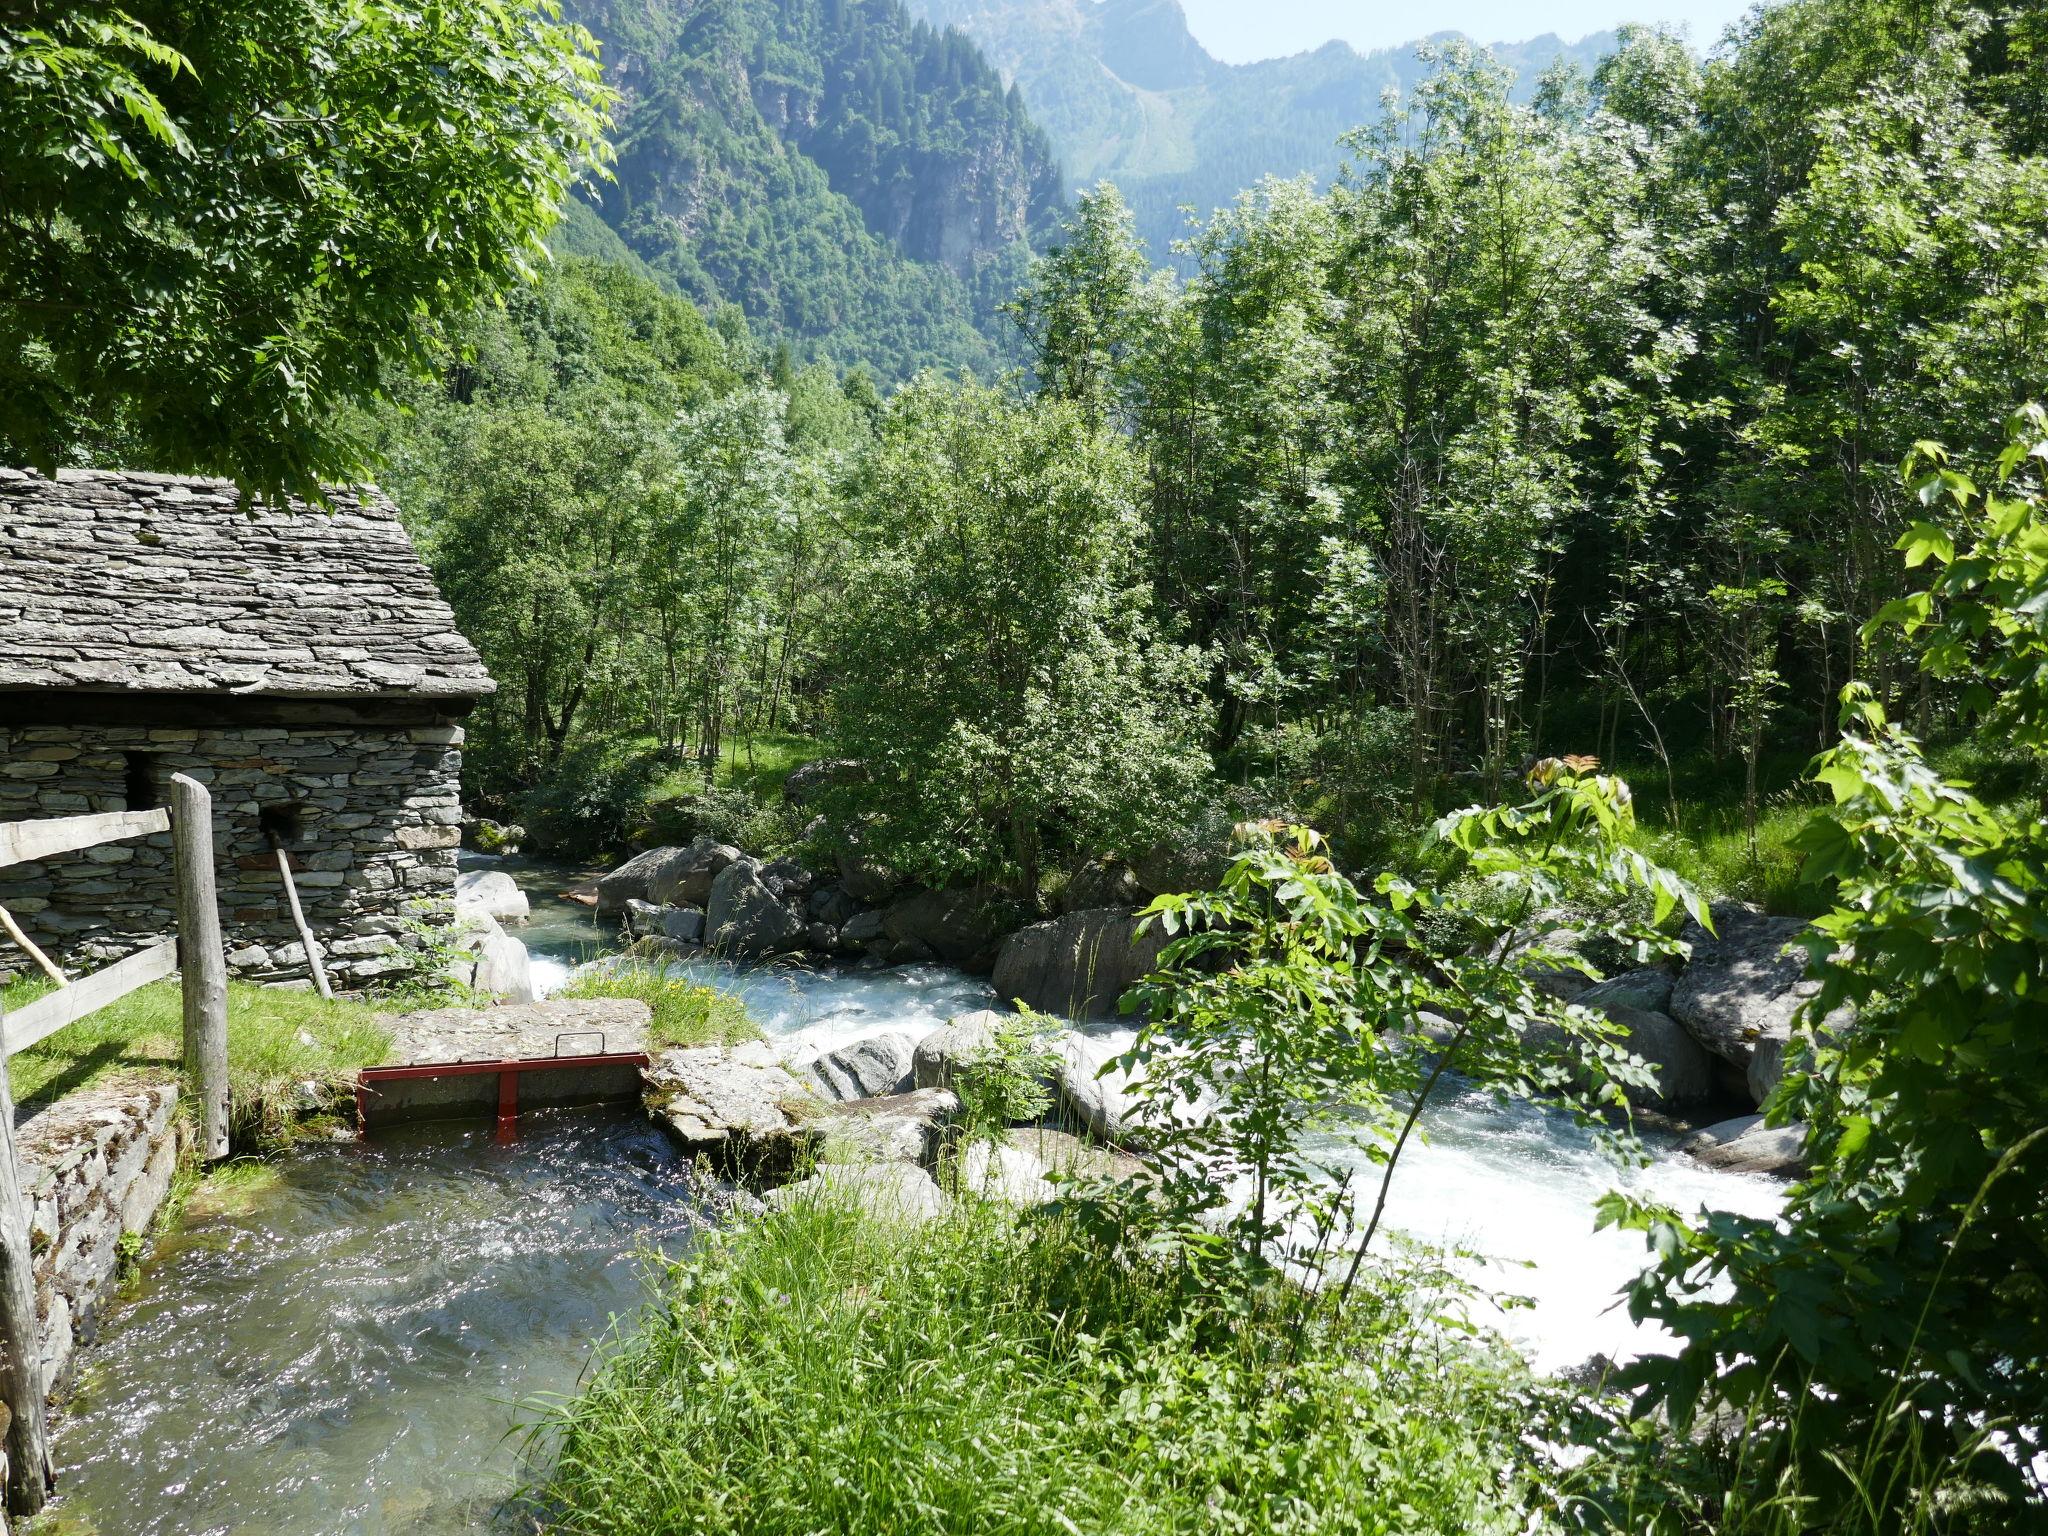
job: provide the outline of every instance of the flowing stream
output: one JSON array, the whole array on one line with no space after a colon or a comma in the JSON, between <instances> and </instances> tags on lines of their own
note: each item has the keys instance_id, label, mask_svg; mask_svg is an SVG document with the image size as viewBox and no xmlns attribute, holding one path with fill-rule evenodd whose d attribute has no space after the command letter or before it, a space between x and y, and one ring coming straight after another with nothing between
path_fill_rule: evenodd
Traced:
<instances>
[{"instance_id":1,"label":"flowing stream","mask_svg":"<svg viewBox=\"0 0 2048 1536\"><path fill-rule=\"evenodd\" d=\"M68 1536L367 1535L518 1529L505 1501L528 1478L515 1433L525 1402L574 1390L594 1343L642 1304L650 1254L682 1249L703 1218L688 1172L657 1130L633 1113L530 1115L518 1145L494 1147L487 1124L410 1127L280 1160L249 1182L202 1193L84 1362L83 1389L58 1422L61 1503L53 1529ZM1619 1170L1562 1118L1462 1091L1445 1094L1395 1177L1386 1221L1411 1237L1488 1255L1485 1283L1533 1303L1490 1317L1547 1368L1659 1347L1618 1308L1615 1294L1644 1261L1638 1237L1594 1230L1593 1200L1617 1186L1693 1211L1703 1205L1761 1215L1776 1211L1779 1190L1767 1180L1707 1171L1662 1145L1648 1169ZM694 976L742 995L765 1032L805 1058L884 1029L915 1035L994 999L988 984L936 965L873 970L737 969L706 961L686 965ZM533 901L534 920L522 930L543 992L610 944L588 910L558 898L563 872L511 866ZM1358 1160L1361 1188L1378 1176Z\"/></svg>"}]
</instances>

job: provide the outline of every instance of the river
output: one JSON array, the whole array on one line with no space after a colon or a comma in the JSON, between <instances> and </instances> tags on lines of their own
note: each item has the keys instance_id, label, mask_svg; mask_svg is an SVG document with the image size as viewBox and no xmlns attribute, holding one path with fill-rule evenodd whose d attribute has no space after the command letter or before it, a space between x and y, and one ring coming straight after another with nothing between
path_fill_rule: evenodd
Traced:
<instances>
[{"instance_id":1,"label":"river","mask_svg":"<svg viewBox=\"0 0 2048 1536\"><path fill-rule=\"evenodd\" d=\"M606 1112L527 1117L516 1147L493 1146L487 1125L413 1127L280 1160L252 1181L202 1197L153 1258L85 1364L82 1393L61 1417L55 1442L63 1495L54 1529L70 1536L180 1536L247 1531L276 1536L372 1536L513 1528L503 1501L528 1478L514 1433L524 1401L574 1390L594 1342L641 1305L649 1258L687 1245L702 1208L688 1169L642 1117ZM1593 1231L1593 1199L1619 1186L1692 1210L1704 1205L1761 1215L1777 1209L1778 1187L1761 1179L1707 1171L1660 1144L1649 1168L1620 1170L1562 1117L1453 1090L1424 1117L1427 1140L1410 1151L1394 1181L1388 1221L1413 1238L1491 1255L1486 1282L1534 1303L1489 1317L1546 1368L1659 1347L1616 1306L1616 1292L1643 1262L1637 1237ZM995 999L986 982L934 965L871 970L739 969L697 960L689 973L741 995L768 1036L807 1057L886 1028L916 1034ZM610 945L588 910L557 898L560 872L512 867L535 905L525 938L543 991Z\"/></svg>"}]
</instances>

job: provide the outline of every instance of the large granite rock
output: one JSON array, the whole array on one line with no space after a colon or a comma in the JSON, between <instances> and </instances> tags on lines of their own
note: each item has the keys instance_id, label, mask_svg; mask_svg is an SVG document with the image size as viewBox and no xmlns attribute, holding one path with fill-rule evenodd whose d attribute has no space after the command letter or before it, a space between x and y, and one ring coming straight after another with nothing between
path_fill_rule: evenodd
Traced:
<instances>
[{"instance_id":1,"label":"large granite rock","mask_svg":"<svg viewBox=\"0 0 2048 1536\"><path fill-rule=\"evenodd\" d=\"M836 930L841 929L865 912L862 904L839 883L831 883L814 888L807 899L806 912L811 919ZM877 918L874 934L879 936L881 929Z\"/></svg>"},{"instance_id":2,"label":"large granite rock","mask_svg":"<svg viewBox=\"0 0 2048 1536\"><path fill-rule=\"evenodd\" d=\"M532 1003L537 996L532 974L530 954L523 942L499 929L486 935L475 953L475 961L467 983L474 992L517 1004Z\"/></svg>"},{"instance_id":3,"label":"large granite rock","mask_svg":"<svg viewBox=\"0 0 2048 1536\"><path fill-rule=\"evenodd\" d=\"M1765 1125L1762 1114L1735 1117L1703 1128L1681 1143L1681 1149L1707 1166L1727 1171L1794 1176L1806 1170L1804 1150L1807 1128L1799 1123L1775 1128Z\"/></svg>"},{"instance_id":4,"label":"large granite rock","mask_svg":"<svg viewBox=\"0 0 2048 1536\"><path fill-rule=\"evenodd\" d=\"M699 908L677 905L664 906L636 899L628 902L624 917L627 931L637 938L652 938L683 946L702 945L706 933L706 915Z\"/></svg>"},{"instance_id":5,"label":"large granite rock","mask_svg":"<svg viewBox=\"0 0 2048 1536\"><path fill-rule=\"evenodd\" d=\"M928 1172L913 1163L889 1162L885 1163L836 1163L822 1165L809 1177L771 1191L765 1200L772 1209L783 1210L813 1202L856 1210L871 1218L920 1226L942 1216L947 1208L944 1194Z\"/></svg>"},{"instance_id":6,"label":"large granite rock","mask_svg":"<svg viewBox=\"0 0 2048 1536\"><path fill-rule=\"evenodd\" d=\"M662 863L649 880L648 898L658 904L707 907L716 876L744 856L740 850L707 837L701 837L680 851L680 855Z\"/></svg>"},{"instance_id":7,"label":"large granite rock","mask_svg":"<svg viewBox=\"0 0 2048 1536\"><path fill-rule=\"evenodd\" d=\"M1004 936L1014 925L1015 909L988 891L973 887L938 891L920 890L896 899L882 913L882 929L891 946L889 958L901 961L935 959L973 973L985 974L993 967Z\"/></svg>"},{"instance_id":8,"label":"large granite rock","mask_svg":"<svg viewBox=\"0 0 2048 1536\"><path fill-rule=\"evenodd\" d=\"M1048 1170L1031 1151L1015 1144L977 1140L960 1155L959 1174L962 1191L1023 1209L1046 1204L1057 1198L1058 1191L1047 1176Z\"/></svg>"},{"instance_id":9,"label":"large granite rock","mask_svg":"<svg viewBox=\"0 0 2048 1536\"><path fill-rule=\"evenodd\" d=\"M1093 860L1084 864L1076 871L1060 893L1060 905L1065 912L1079 912L1107 908L1117 908L1128 911L1144 906L1148 897L1129 865L1113 860Z\"/></svg>"},{"instance_id":10,"label":"large granite rock","mask_svg":"<svg viewBox=\"0 0 2048 1536\"><path fill-rule=\"evenodd\" d=\"M496 919L474 909L458 912L458 924L452 936L453 952L445 971L451 980L475 993L514 1003L532 1003L536 998L529 955L524 943L505 932Z\"/></svg>"},{"instance_id":11,"label":"large granite rock","mask_svg":"<svg viewBox=\"0 0 2048 1536\"><path fill-rule=\"evenodd\" d=\"M745 857L728 864L713 881L706 913L706 939L712 948L741 959L760 959L804 949L809 943L809 923L764 879L761 865Z\"/></svg>"},{"instance_id":12,"label":"large granite rock","mask_svg":"<svg viewBox=\"0 0 2048 1536\"><path fill-rule=\"evenodd\" d=\"M595 912L600 918L622 916L631 900L652 901L652 885L658 877L666 877L671 869L687 856L688 850L676 847L662 847L641 852L598 879Z\"/></svg>"},{"instance_id":13,"label":"large granite rock","mask_svg":"<svg viewBox=\"0 0 2048 1536\"><path fill-rule=\"evenodd\" d=\"M1654 1090L1629 1086L1625 1090L1631 1102L1639 1107L1665 1112L1703 1103L1715 1097L1717 1086L1714 1060L1674 1018L1662 1013L1610 1003L1601 1011L1627 1031L1626 1048L1652 1068L1657 1081ZM1578 1001L1584 1006L1589 994Z\"/></svg>"},{"instance_id":14,"label":"large granite rock","mask_svg":"<svg viewBox=\"0 0 2048 1536\"><path fill-rule=\"evenodd\" d=\"M485 916L499 922L524 921L530 917L530 904L527 896L508 873L501 870L470 870L459 873L456 878L454 903L458 918L474 914Z\"/></svg>"},{"instance_id":15,"label":"large granite rock","mask_svg":"<svg viewBox=\"0 0 2048 1536\"><path fill-rule=\"evenodd\" d=\"M1061 1043L1059 1054L1058 1096L1065 1113L1094 1143L1114 1146L1135 1145L1140 1138L1135 1116L1137 1104L1131 1092L1132 1080L1126 1072L1106 1065L1121 1051L1118 1047L1082 1034L1070 1034Z\"/></svg>"},{"instance_id":16,"label":"large granite rock","mask_svg":"<svg viewBox=\"0 0 2048 1536\"><path fill-rule=\"evenodd\" d=\"M989 1051L1002 1024L1002 1016L992 1010L983 1009L954 1017L944 1026L927 1034L915 1044L912 1056L912 1079L917 1088L952 1088L958 1077L971 1070L975 1062Z\"/></svg>"},{"instance_id":17,"label":"large granite rock","mask_svg":"<svg viewBox=\"0 0 2048 1536\"><path fill-rule=\"evenodd\" d=\"M933 1166L961 1107L954 1092L938 1088L925 1088L827 1105L805 1119L804 1130L817 1140L821 1161L904 1161Z\"/></svg>"},{"instance_id":18,"label":"large granite rock","mask_svg":"<svg viewBox=\"0 0 2048 1536\"><path fill-rule=\"evenodd\" d=\"M800 806L806 804L824 790L853 783L864 782L867 777L867 768L859 760L845 758L821 758L796 766L786 775L782 787L783 798L790 804Z\"/></svg>"},{"instance_id":19,"label":"large granite rock","mask_svg":"<svg viewBox=\"0 0 2048 1536\"><path fill-rule=\"evenodd\" d=\"M1617 1006L1644 1012L1668 1013L1675 984L1675 975L1663 967L1646 967L1622 973L1590 986L1575 999L1583 1006L1604 1011Z\"/></svg>"},{"instance_id":20,"label":"large granite rock","mask_svg":"<svg viewBox=\"0 0 2048 1536\"><path fill-rule=\"evenodd\" d=\"M823 1097L836 1103L899 1093L912 1088L912 1060L915 1041L909 1034L890 1032L863 1038L817 1058L807 1069Z\"/></svg>"},{"instance_id":21,"label":"large granite rock","mask_svg":"<svg viewBox=\"0 0 2048 1536\"><path fill-rule=\"evenodd\" d=\"M1075 1019L1115 1017L1121 997L1133 984L1157 967L1160 951L1167 939L1157 924L1146 926L1126 909L1108 908L1074 912L1018 930L1004 941L994 967L993 982L999 997L1018 1000L1040 1011Z\"/></svg>"},{"instance_id":22,"label":"large granite rock","mask_svg":"<svg viewBox=\"0 0 2048 1536\"><path fill-rule=\"evenodd\" d=\"M1794 943L1809 926L1800 919L1772 917L1744 904L1722 903L1711 909L1716 932L1710 935L1695 923L1688 923L1682 937L1691 945L1691 956L1674 988L1669 1011L1704 1047L1746 1072L1752 1097L1761 1104L1777 1082L1795 1016L1819 985L1805 978L1806 953ZM1846 1012L1830 1016L1821 1027L1831 1030L1847 1025Z\"/></svg>"},{"instance_id":23,"label":"large granite rock","mask_svg":"<svg viewBox=\"0 0 2048 1536\"><path fill-rule=\"evenodd\" d=\"M821 1100L765 1042L748 1042L734 1047L693 1047L667 1051L654 1058L646 1072L645 1100L650 1113L690 1152L704 1154L730 1170L773 1175L792 1166L800 1149L814 1139L804 1124L823 1107Z\"/></svg>"}]
</instances>

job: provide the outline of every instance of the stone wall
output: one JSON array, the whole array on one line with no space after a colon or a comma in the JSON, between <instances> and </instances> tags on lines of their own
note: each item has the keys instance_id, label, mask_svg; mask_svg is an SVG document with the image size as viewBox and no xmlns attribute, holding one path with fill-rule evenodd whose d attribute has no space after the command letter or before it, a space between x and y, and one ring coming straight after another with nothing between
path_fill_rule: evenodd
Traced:
<instances>
[{"instance_id":1,"label":"stone wall","mask_svg":"<svg viewBox=\"0 0 2048 1536\"><path fill-rule=\"evenodd\" d=\"M462 730L453 724L330 723L188 725L31 723L0 724L0 821L131 809L140 789L167 804L172 773L183 773L209 786L213 796L217 874L230 969L257 980L303 980L309 975L265 829L285 833L302 903L337 986L360 985L404 972L419 918L447 921L452 909L460 815L458 787ZM0 901L44 949L89 968L142 947L174 926L171 837L160 833L0 870ZM0 979L29 962L0 938ZM125 705L116 695L107 701L107 718L122 719Z\"/></svg>"},{"instance_id":2,"label":"stone wall","mask_svg":"<svg viewBox=\"0 0 2048 1536\"><path fill-rule=\"evenodd\" d=\"M124 1238L148 1229L168 1195L182 1149L183 1126L175 1114L176 1084L130 1082L95 1087L68 1096L22 1120L16 1137L30 1227L39 1312L43 1325L45 1382L53 1397L69 1382L76 1349L93 1341L100 1315L122 1276Z\"/></svg>"}]
</instances>

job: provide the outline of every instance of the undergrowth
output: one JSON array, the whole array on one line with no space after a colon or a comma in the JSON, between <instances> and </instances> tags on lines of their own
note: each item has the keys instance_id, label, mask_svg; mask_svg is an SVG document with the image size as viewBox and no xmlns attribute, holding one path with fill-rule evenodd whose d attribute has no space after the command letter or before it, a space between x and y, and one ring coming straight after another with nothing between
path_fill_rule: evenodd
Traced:
<instances>
[{"instance_id":1,"label":"undergrowth","mask_svg":"<svg viewBox=\"0 0 2048 1536\"><path fill-rule=\"evenodd\" d=\"M548 1529L577 1536L845 1531L982 1533L1268 1531L1501 1533L1530 1531L1532 1470L1519 1438L1528 1416L1519 1364L1430 1319L1443 1295L1427 1273L1404 1274L1338 1321L1294 1329L1261 1317L1227 1316L1177 1289L1169 1269L1111 1262L1061 1216L1017 1219L1001 1207L961 1201L937 1223L910 1229L825 1200L805 1202L704 1242L666 1270L640 1333L611 1344L585 1391L533 1423L534 1451L554 1472L534 1496Z\"/></svg>"}]
</instances>

